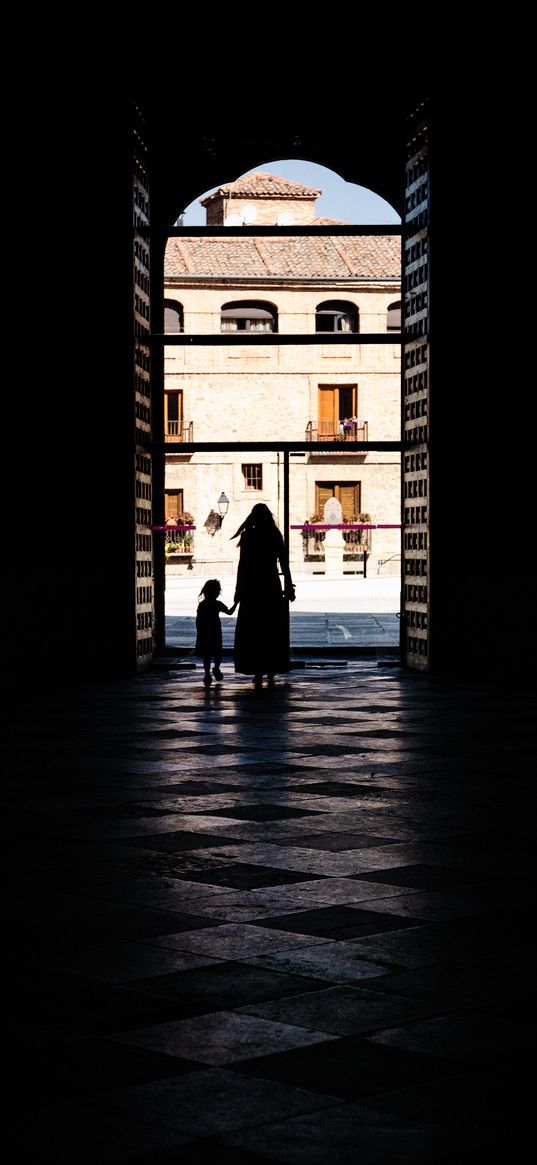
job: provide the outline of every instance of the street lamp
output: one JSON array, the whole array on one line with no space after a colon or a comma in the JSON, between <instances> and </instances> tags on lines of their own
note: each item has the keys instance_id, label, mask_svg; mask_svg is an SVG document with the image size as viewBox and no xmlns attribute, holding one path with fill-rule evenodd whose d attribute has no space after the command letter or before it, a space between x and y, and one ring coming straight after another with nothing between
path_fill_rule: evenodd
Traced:
<instances>
[{"instance_id":1,"label":"street lamp","mask_svg":"<svg viewBox=\"0 0 537 1165\"><path fill-rule=\"evenodd\" d=\"M218 500L218 513L212 508L204 524L209 534L214 537L216 531L221 529L222 523L229 506L229 500L223 491Z\"/></svg>"},{"instance_id":2,"label":"street lamp","mask_svg":"<svg viewBox=\"0 0 537 1165\"><path fill-rule=\"evenodd\" d=\"M224 518L227 513L229 506L229 500L223 490L218 500L218 507L220 515L220 526L222 523Z\"/></svg>"}]
</instances>

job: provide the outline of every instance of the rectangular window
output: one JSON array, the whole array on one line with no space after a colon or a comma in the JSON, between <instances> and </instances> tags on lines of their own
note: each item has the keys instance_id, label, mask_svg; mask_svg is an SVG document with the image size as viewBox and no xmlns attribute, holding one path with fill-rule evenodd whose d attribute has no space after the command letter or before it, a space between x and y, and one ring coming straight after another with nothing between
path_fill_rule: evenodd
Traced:
<instances>
[{"instance_id":1,"label":"rectangular window","mask_svg":"<svg viewBox=\"0 0 537 1165\"><path fill-rule=\"evenodd\" d=\"M182 441L183 414L183 395L182 391L167 391L164 395L164 422L165 440L170 441Z\"/></svg>"},{"instance_id":2,"label":"rectangular window","mask_svg":"<svg viewBox=\"0 0 537 1165\"><path fill-rule=\"evenodd\" d=\"M244 481L244 490L261 491L263 487L262 482L262 464L242 464L242 470Z\"/></svg>"},{"instance_id":3,"label":"rectangular window","mask_svg":"<svg viewBox=\"0 0 537 1165\"><path fill-rule=\"evenodd\" d=\"M184 512L183 489L165 490L165 520L179 524Z\"/></svg>"},{"instance_id":4,"label":"rectangular window","mask_svg":"<svg viewBox=\"0 0 537 1165\"><path fill-rule=\"evenodd\" d=\"M341 386L319 386L318 393L318 435L320 440L333 440L355 433L357 422L357 385L343 385Z\"/></svg>"},{"instance_id":5,"label":"rectangular window","mask_svg":"<svg viewBox=\"0 0 537 1165\"><path fill-rule=\"evenodd\" d=\"M324 506L331 497L335 497L340 503L342 507L342 517L344 522L352 522L361 511L361 482L315 482L315 510L317 515L324 515Z\"/></svg>"}]
</instances>

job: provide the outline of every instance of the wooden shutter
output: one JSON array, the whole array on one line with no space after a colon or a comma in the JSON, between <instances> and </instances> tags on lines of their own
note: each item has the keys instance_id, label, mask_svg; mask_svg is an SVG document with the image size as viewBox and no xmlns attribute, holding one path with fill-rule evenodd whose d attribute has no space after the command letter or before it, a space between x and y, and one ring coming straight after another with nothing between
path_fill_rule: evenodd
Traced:
<instances>
[{"instance_id":1,"label":"wooden shutter","mask_svg":"<svg viewBox=\"0 0 537 1165\"><path fill-rule=\"evenodd\" d=\"M318 415L318 424L319 436L329 438L338 433L339 421L339 389L333 388L319 388Z\"/></svg>"},{"instance_id":2,"label":"wooden shutter","mask_svg":"<svg viewBox=\"0 0 537 1165\"><path fill-rule=\"evenodd\" d=\"M166 491L166 518L170 518L177 519L183 515L183 490L176 490L174 491Z\"/></svg>"},{"instance_id":3,"label":"wooden shutter","mask_svg":"<svg viewBox=\"0 0 537 1165\"><path fill-rule=\"evenodd\" d=\"M332 485L316 483L316 513L323 514L324 506L329 499L334 496L334 491Z\"/></svg>"},{"instance_id":4,"label":"wooden shutter","mask_svg":"<svg viewBox=\"0 0 537 1165\"><path fill-rule=\"evenodd\" d=\"M343 520L348 521L352 520L359 511L357 507L357 486L353 483L351 484L340 484L336 489L336 496L341 503Z\"/></svg>"}]
</instances>

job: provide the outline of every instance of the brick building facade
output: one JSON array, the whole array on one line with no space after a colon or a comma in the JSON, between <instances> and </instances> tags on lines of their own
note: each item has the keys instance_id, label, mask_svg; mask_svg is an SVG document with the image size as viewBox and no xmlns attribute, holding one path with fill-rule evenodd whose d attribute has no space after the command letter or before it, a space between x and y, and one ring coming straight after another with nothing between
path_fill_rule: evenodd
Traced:
<instances>
[{"instance_id":1,"label":"brick building facade","mask_svg":"<svg viewBox=\"0 0 537 1165\"><path fill-rule=\"evenodd\" d=\"M233 334L232 344L183 343L165 346L166 517L170 524L180 524L184 515L191 515L196 530L168 534L168 570L181 573L189 569L203 576L235 571L238 554L236 542L229 539L256 501L266 502L282 528L282 456L277 452L181 452L184 441L308 441L308 451L290 455L290 526L297 527L321 520L325 501L334 494L342 504L344 523L369 522L377 527L400 523L400 454L360 449L364 441L397 441L400 434L400 345L388 335L400 330L400 237L318 234L288 236L173 237L168 241L165 262L165 331L188 337ZM315 201L321 191L260 172L220 188L204 200L208 226L237 225L326 226L329 220L315 218ZM399 529L376 529L369 532L347 531L344 571L362 570L364 539L370 551L368 569L396 575L400 569ZM294 574L323 571L323 534L291 528L290 555ZM386 334L386 343L330 344L333 333ZM277 337L326 333L327 342L278 342ZM229 509L221 527L215 517L222 492L229 500ZM315 451L319 440L333 442L333 452Z\"/></svg>"}]
</instances>

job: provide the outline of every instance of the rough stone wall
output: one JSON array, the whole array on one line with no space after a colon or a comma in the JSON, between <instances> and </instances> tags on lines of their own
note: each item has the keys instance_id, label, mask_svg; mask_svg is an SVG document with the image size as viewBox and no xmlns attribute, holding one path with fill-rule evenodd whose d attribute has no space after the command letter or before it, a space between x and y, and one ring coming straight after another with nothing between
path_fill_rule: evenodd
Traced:
<instances>
[{"instance_id":1,"label":"rough stone wall","mask_svg":"<svg viewBox=\"0 0 537 1165\"><path fill-rule=\"evenodd\" d=\"M246 342L229 345L168 346L165 351L165 389L182 391L184 423L192 422L194 441L305 440L308 423L317 426L319 386L357 385L358 424L368 423L368 440L398 440L400 435L400 348L395 342L378 345L284 344L252 345ZM193 514L196 522L194 557L191 569L200 574L234 571L237 559L236 544L229 539L256 501L267 502L281 526L283 515L283 455L278 459L276 453L196 454L185 460L177 444L171 445L166 472L166 490L183 489L185 509ZM221 303L239 299L266 300L278 308L278 333L315 333L315 305L327 299L345 299L359 306L361 332L385 332L388 305L399 298L398 286L337 288L332 284L294 288L178 287L176 283L166 288L166 295L183 303L185 333L219 334ZM400 457L388 452L316 454L314 441L309 455L290 458L290 525L308 520L315 511L315 482L360 482L362 506L376 524L400 522ZM381 574L399 573L399 531L373 531L370 572L382 561ZM204 524L223 490L231 501L222 529L211 535ZM291 559L294 572L311 573L313 565L304 561L301 532L291 531ZM242 467L246 463L262 465L263 488L256 492L246 487ZM186 562L173 569L187 570Z\"/></svg>"}]
</instances>

